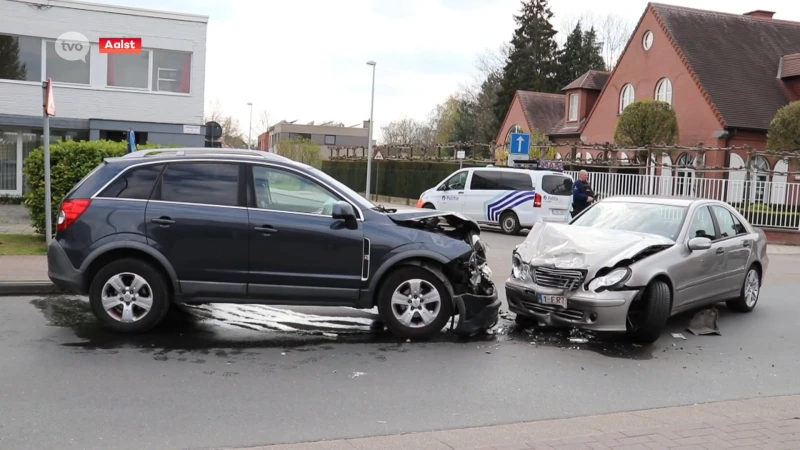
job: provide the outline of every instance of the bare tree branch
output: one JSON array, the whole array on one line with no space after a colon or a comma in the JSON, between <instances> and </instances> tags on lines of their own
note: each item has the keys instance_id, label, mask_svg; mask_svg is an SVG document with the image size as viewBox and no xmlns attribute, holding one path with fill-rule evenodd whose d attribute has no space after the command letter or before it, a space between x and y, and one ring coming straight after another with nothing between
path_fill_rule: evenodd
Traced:
<instances>
[{"instance_id":1,"label":"bare tree branch","mask_svg":"<svg viewBox=\"0 0 800 450\"><path fill-rule=\"evenodd\" d=\"M560 45L563 45L568 35L572 32L579 21L585 31L594 26L601 45L601 52L606 63L607 70L611 71L616 65L634 29L635 23L613 13L598 17L589 12L584 12L566 17L561 23L559 34Z\"/></svg>"}]
</instances>

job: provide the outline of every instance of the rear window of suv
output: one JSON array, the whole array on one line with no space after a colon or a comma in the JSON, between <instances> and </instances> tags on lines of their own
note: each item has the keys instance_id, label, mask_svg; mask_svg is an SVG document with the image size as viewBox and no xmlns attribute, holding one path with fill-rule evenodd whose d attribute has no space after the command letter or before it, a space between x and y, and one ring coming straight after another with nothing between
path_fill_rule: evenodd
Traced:
<instances>
[{"instance_id":1,"label":"rear window of suv","mask_svg":"<svg viewBox=\"0 0 800 450\"><path fill-rule=\"evenodd\" d=\"M148 200L159 177L163 168L163 164L154 164L131 168L123 173L112 182L97 197Z\"/></svg>"},{"instance_id":2,"label":"rear window of suv","mask_svg":"<svg viewBox=\"0 0 800 450\"><path fill-rule=\"evenodd\" d=\"M541 188L544 193L557 196L568 196L572 195L573 181L570 177L562 175L557 175L544 175L541 184Z\"/></svg>"}]
</instances>

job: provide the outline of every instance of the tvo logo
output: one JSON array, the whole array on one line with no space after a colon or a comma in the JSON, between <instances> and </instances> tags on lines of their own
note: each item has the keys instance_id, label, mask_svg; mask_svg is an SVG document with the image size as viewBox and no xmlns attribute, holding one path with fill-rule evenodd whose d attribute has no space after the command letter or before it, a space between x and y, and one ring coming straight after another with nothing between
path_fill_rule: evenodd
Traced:
<instances>
[{"instance_id":1,"label":"tvo logo","mask_svg":"<svg viewBox=\"0 0 800 450\"><path fill-rule=\"evenodd\" d=\"M58 56L67 61L81 61L86 62L86 57L90 50L91 45L87 37L81 33L72 31L61 34L55 41L55 50Z\"/></svg>"}]
</instances>

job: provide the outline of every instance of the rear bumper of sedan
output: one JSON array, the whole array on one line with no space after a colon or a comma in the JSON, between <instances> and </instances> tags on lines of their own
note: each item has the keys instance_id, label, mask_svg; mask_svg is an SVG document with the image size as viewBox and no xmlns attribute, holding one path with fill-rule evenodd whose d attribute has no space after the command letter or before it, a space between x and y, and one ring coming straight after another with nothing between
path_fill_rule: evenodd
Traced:
<instances>
[{"instance_id":1,"label":"rear bumper of sedan","mask_svg":"<svg viewBox=\"0 0 800 450\"><path fill-rule=\"evenodd\" d=\"M626 316L631 302L641 293L637 290L617 291L606 291L598 293L581 290L568 295L567 308L554 305L546 305L539 303L537 297L536 286L531 283L525 283L510 277L505 284L506 296L510 312L529 318L549 326L575 327L593 331L608 332L626 332Z\"/></svg>"}]
</instances>

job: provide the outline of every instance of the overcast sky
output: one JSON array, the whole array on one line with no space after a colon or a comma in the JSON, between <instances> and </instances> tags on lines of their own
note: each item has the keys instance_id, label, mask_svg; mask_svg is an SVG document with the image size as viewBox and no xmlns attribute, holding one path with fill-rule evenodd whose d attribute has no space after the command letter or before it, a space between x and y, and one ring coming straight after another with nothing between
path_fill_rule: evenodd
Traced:
<instances>
[{"instance_id":1,"label":"overcast sky","mask_svg":"<svg viewBox=\"0 0 800 450\"><path fill-rule=\"evenodd\" d=\"M511 39L515 25L512 16L519 10L520 0L99 0L122 5L209 15L205 96L206 105L218 99L226 112L237 118L246 131L249 115L248 102L254 102L254 121L260 110L268 110L273 123L283 119L301 122L336 120L352 126L370 117L371 68L365 64L368 59L377 61L375 97L375 121L378 126L402 117L425 118L431 109L464 84L474 80L476 56ZM559 0L551 2L556 30L561 22L583 12L601 15L612 12L636 23L648 4L641 0ZM800 21L800 3L783 0L671 0L666 3L740 14L755 9L776 11L775 18Z\"/></svg>"}]
</instances>

